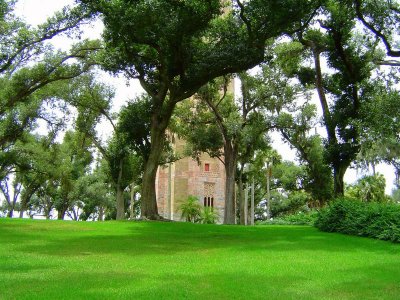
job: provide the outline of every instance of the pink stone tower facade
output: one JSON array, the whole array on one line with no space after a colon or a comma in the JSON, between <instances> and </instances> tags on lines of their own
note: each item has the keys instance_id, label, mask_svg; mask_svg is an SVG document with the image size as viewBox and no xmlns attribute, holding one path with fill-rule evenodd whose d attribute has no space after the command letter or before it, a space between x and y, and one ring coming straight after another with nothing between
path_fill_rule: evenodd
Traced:
<instances>
[{"instance_id":1,"label":"pink stone tower facade","mask_svg":"<svg viewBox=\"0 0 400 300\"><path fill-rule=\"evenodd\" d=\"M178 207L191 195L196 196L199 202L202 206L211 206L219 213L219 223L222 223L224 214L225 184L225 174L223 162L216 158L212 158L204 153L200 159L200 164L195 160L190 157L185 157L173 163L159 167L156 179L156 186L158 213L165 218L178 221L181 220L181 214ZM177 153L183 153L185 142L176 138L173 145Z\"/></svg>"}]
</instances>

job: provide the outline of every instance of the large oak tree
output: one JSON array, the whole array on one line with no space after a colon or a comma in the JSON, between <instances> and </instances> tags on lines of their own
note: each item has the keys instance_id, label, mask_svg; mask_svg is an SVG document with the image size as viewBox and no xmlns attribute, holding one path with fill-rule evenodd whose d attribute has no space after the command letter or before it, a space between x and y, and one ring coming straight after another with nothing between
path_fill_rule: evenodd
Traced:
<instances>
[{"instance_id":1,"label":"large oak tree","mask_svg":"<svg viewBox=\"0 0 400 300\"><path fill-rule=\"evenodd\" d=\"M294 0L276 1L232 1L234 9L230 10L219 0L193 0L189 1L161 0L119 0L105 1L79 0L102 17L105 25L104 38L107 50L104 59L104 64L107 69L116 72L123 71L129 78L137 78L151 98L151 149L145 164L142 189L142 216L152 219L159 219L156 201L155 178L163 147L165 131L177 103L193 95L202 86L216 77L249 69L264 60L264 44L267 39L294 30L294 23L310 11L313 1L298 1ZM225 223L234 223L235 219L234 205L232 202L225 210Z\"/></svg>"}]
</instances>

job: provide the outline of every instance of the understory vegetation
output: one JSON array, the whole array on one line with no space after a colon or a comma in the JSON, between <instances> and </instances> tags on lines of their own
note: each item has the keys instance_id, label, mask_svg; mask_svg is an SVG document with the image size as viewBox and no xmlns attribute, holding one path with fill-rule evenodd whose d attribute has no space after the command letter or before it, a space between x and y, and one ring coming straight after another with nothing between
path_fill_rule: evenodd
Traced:
<instances>
[{"instance_id":1,"label":"understory vegetation","mask_svg":"<svg viewBox=\"0 0 400 300\"><path fill-rule=\"evenodd\" d=\"M284 216L258 222L257 224L262 225L314 225L315 221L316 221L318 216L318 212L316 211L311 211L313 212L305 213L301 212L294 214L284 215Z\"/></svg>"},{"instance_id":2,"label":"understory vegetation","mask_svg":"<svg viewBox=\"0 0 400 300\"><path fill-rule=\"evenodd\" d=\"M368 203L345 199L341 199L334 202L319 212L315 226L323 231L332 232L338 232L353 235L369 237L400 243L400 206L392 203Z\"/></svg>"}]
</instances>

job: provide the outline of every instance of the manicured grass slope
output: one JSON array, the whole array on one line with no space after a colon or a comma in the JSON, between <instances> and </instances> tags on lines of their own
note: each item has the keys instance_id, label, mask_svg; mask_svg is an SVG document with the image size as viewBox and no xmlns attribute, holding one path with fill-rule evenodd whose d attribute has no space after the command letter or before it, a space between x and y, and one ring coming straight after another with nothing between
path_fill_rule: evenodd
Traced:
<instances>
[{"instance_id":1,"label":"manicured grass slope","mask_svg":"<svg viewBox=\"0 0 400 300\"><path fill-rule=\"evenodd\" d=\"M337 234L322 233L311 227L293 226L264 226L252 227L201 225L181 223L133 222L108 222L102 223L18 220L0 219L0 299L213 299L400 299L400 245L386 242Z\"/></svg>"}]
</instances>

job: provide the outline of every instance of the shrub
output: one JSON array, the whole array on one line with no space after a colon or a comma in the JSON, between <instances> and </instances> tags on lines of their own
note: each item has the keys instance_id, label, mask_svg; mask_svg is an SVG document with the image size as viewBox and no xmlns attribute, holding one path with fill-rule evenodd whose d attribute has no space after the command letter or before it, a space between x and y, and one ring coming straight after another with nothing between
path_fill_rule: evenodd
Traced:
<instances>
[{"instance_id":1,"label":"shrub","mask_svg":"<svg viewBox=\"0 0 400 300\"><path fill-rule=\"evenodd\" d=\"M201 206L197 197L190 195L185 202L180 205L179 210L180 210L182 215L181 214L182 219L184 219L188 222L194 222L192 223L198 222L201 212Z\"/></svg>"},{"instance_id":2,"label":"shrub","mask_svg":"<svg viewBox=\"0 0 400 300\"><path fill-rule=\"evenodd\" d=\"M260 225L314 225L315 222L317 217L317 212L304 213L300 212L296 214L294 214L288 215L277 218L271 219L272 220L267 220L257 223Z\"/></svg>"},{"instance_id":3,"label":"shrub","mask_svg":"<svg viewBox=\"0 0 400 300\"><path fill-rule=\"evenodd\" d=\"M213 208L211 207L204 207L200 214L200 218L199 221L204 224L214 224L218 222L219 216L218 212Z\"/></svg>"},{"instance_id":4,"label":"shrub","mask_svg":"<svg viewBox=\"0 0 400 300\"><path fill-rule=\"evenodd\" d=\"M322 231L333 232L337 232L354 235L376 238L376 239L389 240L393 242L400 242L400 206L392 203L367 203L353 200L343 199L339 199L320 211L314 225Z\"/></svg>"}]
</instances>

